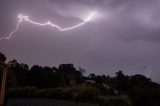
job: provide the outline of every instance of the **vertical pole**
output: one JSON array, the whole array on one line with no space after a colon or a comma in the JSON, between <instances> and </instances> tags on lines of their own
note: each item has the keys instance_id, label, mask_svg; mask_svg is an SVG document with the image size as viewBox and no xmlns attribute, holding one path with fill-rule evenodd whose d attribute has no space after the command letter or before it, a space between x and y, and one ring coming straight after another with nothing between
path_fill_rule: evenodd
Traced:
<instances>
[{"instance_id":1,"label":"vertical pole","mask_svg":"<svg viewBox=\"0 0 160 106\"><path fill-rule=\"evenodd\" d=\"M3 105L4 105L4 101L5 87L7 74L7 66L4 65L3 68L2 72L3 71L2 77L2 81L0 95L0 106Z\"/></svg>"}]
</instances>

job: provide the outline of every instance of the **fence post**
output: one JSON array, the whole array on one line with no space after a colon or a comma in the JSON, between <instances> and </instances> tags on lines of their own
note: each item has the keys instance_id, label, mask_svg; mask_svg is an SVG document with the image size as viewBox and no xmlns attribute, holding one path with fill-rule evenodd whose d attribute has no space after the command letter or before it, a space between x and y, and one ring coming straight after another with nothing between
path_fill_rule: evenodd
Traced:
<instances>
[{"instance_id":1,"label":"fence post","mask_svg":"<svg viewBox=\"0 0 160 106\"><path fill-rule=\"evenodd\" d=\"M6 81L7 73L7 66L4 62L0 61L0 63L2 66L2 80L0 92L0 106L3 106L4 104L5 90Z\"/></svg>"}]
</instances>

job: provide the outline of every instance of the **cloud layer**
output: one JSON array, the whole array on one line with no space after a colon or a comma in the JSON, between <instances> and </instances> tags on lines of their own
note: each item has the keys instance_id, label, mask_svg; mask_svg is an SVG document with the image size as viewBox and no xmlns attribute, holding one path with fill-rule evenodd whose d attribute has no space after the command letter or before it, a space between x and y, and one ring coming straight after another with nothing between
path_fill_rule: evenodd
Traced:
<instances>
[{"instance_id":1,"label":"cloud layer","mask_svg":"<svg viewBox=\"0 0 160 106\"><path fill-rule=\"evenodd\" d=\"M36 64L45 65L49 65L51 66L69 62L86 69L88 73L107 74L113 75L118 69L123 70L127 74L134 74L138 73L146 75L150 69L154 71L149 75L156 81L160 81L159 76L160 72L158 71L160 68L160 29L160 12L159 14L160 6L160 0L91 0L11 0L0 0L0 14L2 14L0 18L0 28L0 36L4 36L13 29L16 24L17 20L17 16L20 12L39 22L44 22L48 20L53 22L63 27L72 26L80 22L92 11L97 11L98 13L96 19L82 27L71 31L65 32L61 32L55 29L48 27L39 27L26 23L21 24L20 30L15 34L11 40L0 41L0 51L6 54L9 60L15 58L21 62L25 62L31 65ZM148 69L141 67L149 67Z\"/></svg>"}]
</instances>

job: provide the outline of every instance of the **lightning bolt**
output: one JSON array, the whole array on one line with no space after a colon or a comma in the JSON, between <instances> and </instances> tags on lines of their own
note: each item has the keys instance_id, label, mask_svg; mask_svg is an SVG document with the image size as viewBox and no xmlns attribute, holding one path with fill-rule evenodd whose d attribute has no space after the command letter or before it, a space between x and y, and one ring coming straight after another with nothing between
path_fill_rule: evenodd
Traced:
<instances>
[{"instance_id":1,"label":"lightning bolt","mask_svg":"<svg viewBox=\"0 0 160 106\"><path fill-rule=\"evenodd\" d=\"M42 26L50 26L56 28L60 31L67 31L72 30L81 26L85 24L91 20L95 14L95 12L94 12L90 13L90 14L87 19L80 23L74 26L65 28L61 28L61 27L57 25L52 23L53 22L48 21L44 23L41 23L33 21L30 19L28 18L30 17L20 14L18 15L18 19L19 19L15 29L10 32L9 35L10 36L5 37L1 37L0 40L2 40L6 39L7 40L11 38L13 34L19 30L19 25L20 27L21 22L25 21L35 25Z\"/></svg>"},{"instance_id":2,"label":"lightning bolt","mask_svg":"<svg viewBox=\"0 0 160 106\"><path fill-rule=\"evenodd\" d=\"M151 75L152 71L151 69L147 74L147 78L150 78L150 73Z\"/></svg>"}]
</instances>

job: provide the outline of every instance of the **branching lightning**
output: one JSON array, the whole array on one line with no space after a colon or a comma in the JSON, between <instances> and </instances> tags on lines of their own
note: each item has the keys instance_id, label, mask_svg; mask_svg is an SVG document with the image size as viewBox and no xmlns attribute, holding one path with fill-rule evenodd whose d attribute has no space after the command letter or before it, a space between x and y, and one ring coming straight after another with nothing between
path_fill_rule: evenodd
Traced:
<instances>
[{"instance_id":1,"label":"branching lightning","mask_svg":"<svg viewBox=\"0 0 160 106\"><path fill-rule=\"evenodd\" d=\"M28 18L30 17L20 14L18 15L18 19L19 19L15 29L10 32L9 35L10 36L0 38L0 40L6 39L7 40L11 38L13 34L19 30L19 25L20 27L21 22L25 21L35 25L42 26L50 26L56 28L60 31L65 31L72 30L81 26L85 24L91 20L95 14L95 12L92 12L88 17L88 18L81 23L78 24L74 26L65 28L61 28L61 27L57 25L52 23L53 22L48 21L44 23L41 23L33 21L30 19Z\"/></svg>"}]
</instances>

